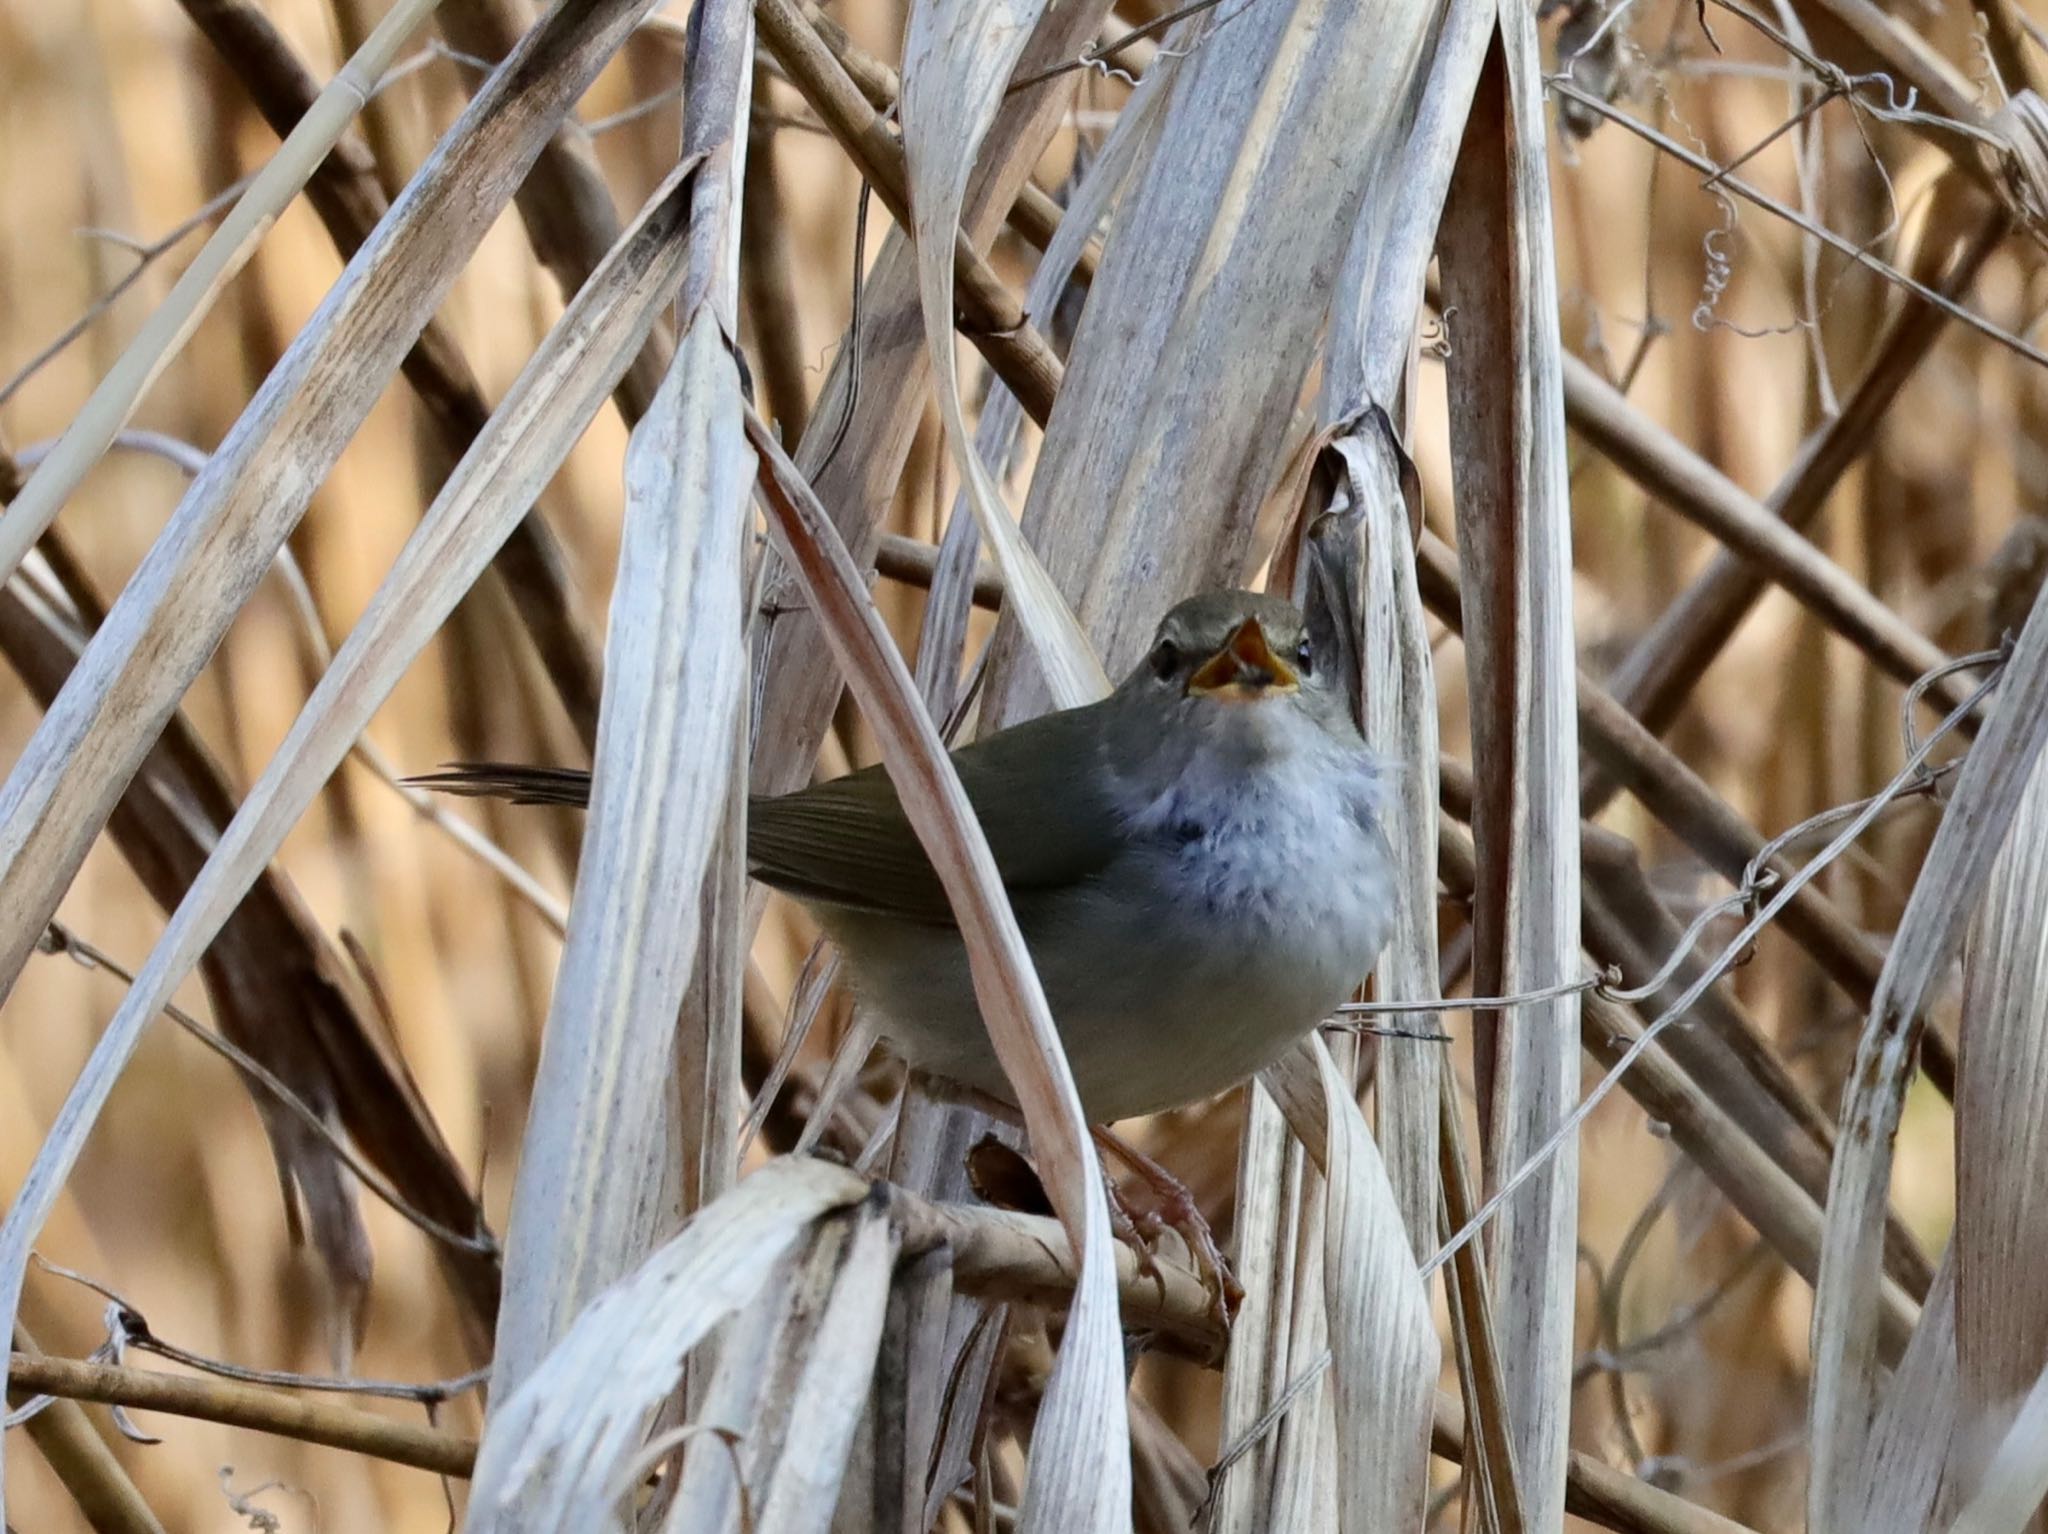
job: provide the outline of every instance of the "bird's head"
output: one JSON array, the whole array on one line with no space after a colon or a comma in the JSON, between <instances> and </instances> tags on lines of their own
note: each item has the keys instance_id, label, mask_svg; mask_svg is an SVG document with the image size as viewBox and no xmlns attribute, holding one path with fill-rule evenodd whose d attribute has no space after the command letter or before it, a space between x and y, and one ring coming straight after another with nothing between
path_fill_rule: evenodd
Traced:
<instances>
[{"instance_id":1,"label":"bird's head","mask_svg":"<svg viewBox=\"0 0 2048 1534\"><path fill-rule=\"evenodd\" d=\"M1342 690L1318 663L1302 613L1281 598L1232 589L1182 600L1162 618L1149 651L1117 690L1133 722L1142 719L1167 734L1260 758L1318 737L1356 738Z\"/></svg>"}]
</instances>

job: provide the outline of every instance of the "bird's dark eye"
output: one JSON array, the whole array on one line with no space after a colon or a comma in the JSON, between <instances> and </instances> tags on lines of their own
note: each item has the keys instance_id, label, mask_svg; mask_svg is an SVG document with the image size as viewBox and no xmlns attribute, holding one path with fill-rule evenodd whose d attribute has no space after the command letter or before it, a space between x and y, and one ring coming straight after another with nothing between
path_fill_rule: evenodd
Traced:
<instances>
[{"instance_id":1,"label":"bird's dark eye","mask_svg":"<svg viewBox=\"0 0 2048 1534\"><path fill-rule=\"evenodd\" d=\"M1303 637L1297 646L1294 659L1297 671L1303 676L1311 676L1313 669L1313 657L1311 643L1307 637Z\"/></svg>"},{"instance_id":2,"label":"bird's dark eye","mask_svg":"<svg viewBox=\"0 0 2048 1534\"><path fill-rule=\"evenodd\" d=\"M1155 647L1149 658L1149 665L1154 675L1161 680L1170 680L1178 670L1181 658L1178 646L1171 639L1162 639Z\"/></svg>"}]
</instances>

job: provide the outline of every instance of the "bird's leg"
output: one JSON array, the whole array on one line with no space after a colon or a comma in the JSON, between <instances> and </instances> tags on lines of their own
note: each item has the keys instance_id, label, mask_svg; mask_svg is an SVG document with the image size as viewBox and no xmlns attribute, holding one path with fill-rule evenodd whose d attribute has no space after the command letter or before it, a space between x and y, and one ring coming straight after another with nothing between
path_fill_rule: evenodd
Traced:
<instances>
[{"instance_id":1,"label":"bird's leg","mask_svg":"<svg viewBox=\"0 0 2048 1534\"><path fill-rule=\"evenodd\" d=\"M1118 1193L1111 1202L1122 1203L1135 1224L1148 1224L1156 1231L1163 1224L1177 1230L1184 1238L1215 1301L1218 1317L1227 1327L1245 1295L1215 1239L1214 1235L1190 1189L1167 1169L1115 1135L1108 1127L1098 1126L1091 1131L1100 1149L1114 1156L1152 1188L1162 1205L1162 1211L1136 1214Z\"/></svg>"},{"instance_id":2,"label":"bird's leg","mask_svg":"<svg viewBox=\"0 0 2048 1534\"><path fill-rule=\"evenodd\" d=\"M1180 1232L1204 1281L1216 1301L1218 1317L1227 1327L1244 1295L1189 1189L1167 1170L1099 1126L1091 1131L1099 1145L1148 1183L1165 1206L1165 1213L1132 1204L1104 1164L1100 1168L1113 1237L1130 1245L1137 1259L1139 1275L1158 1281L1160 1277L1152 1242L1160 1230L1170 1227ZM1035 1167L1024 1155L989 1134L969 1150L966 1172L975 1194L998 1208L1049 1215L1055 1212ZM946 1084L947 1099L968 1105L1015 1124L1022 1124L1019 1110L972 1088L957 1087Z\"/></svg>"},{"instance_id":3,"label":"bird's leg","mask_svg":"<svg viewBox=\"0 0 2048 1534\"><path fill-rule=\"evenodd\" d=\"M969 1185L977 1196L994 1207L1050 1217L1056 1213L1034 1166L1022 1154L990 1134L969 1149L966 1168ZM1139 1210L1130 1205L1105 1167L1100 1167L1113 1239L1128 1243L1136 1256L1140 1275L1158 1281L1161 1277L1148 1239L1164 1226L1159 1214L1150 1210Z\"/></svg>"}]
</instances>

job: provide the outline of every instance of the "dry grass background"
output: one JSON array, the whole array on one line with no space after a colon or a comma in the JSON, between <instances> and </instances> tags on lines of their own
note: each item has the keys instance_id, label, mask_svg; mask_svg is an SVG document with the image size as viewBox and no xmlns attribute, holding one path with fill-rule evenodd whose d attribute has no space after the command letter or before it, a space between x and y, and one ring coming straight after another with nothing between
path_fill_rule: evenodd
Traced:
<instances>
[{"instance_id":1,"label":"dry grass background","mask_svg":"<svg viewBox=\"0 0 2048 1534\"><path fill-rule=\"evenodd\" d=\"M276 141L233 76L170 0L0 3L0 431L16 456L59 433L204 234L178 242L56 356L17 376L61 329L97 306L151 241L265 160ZM1565 347L1628 385L1629 399L1747 491L1763 496L1864 365L1897 294L1829 252L1808 282L1800 234L1752 206L1729 212L1691 173L1613 125L1551 153ZM1674 1329L1618 1375L1589 1367L1576 1395L1574 1445L1762 1531L1801 1526L1810 1289L1775 1260L1631 1100L1617 1094L1591 1118L1581 1143L1581 1355ZM254 1366L324 1372L342 1324L320 1261L291 1240L262 1126L233 1070L165 1023L156 1025L123 1078L41 1240L44 1255L119 1290L162 1338ZM503 1230L560 940L538 917L361 765L349 764L288 840L281 863L323 929L358 941L387 1001L394 1044L495 1229ZM1986 562L2016 521L2048 513L2048 375L2006 348L1950 325L1833 493L1810 536L1910 624L1954 653L1977 647L1988 625ZM1700 682L1669 740L1726 801L1766 834L1877 788L1899 765L1898 686L1781 592L1762 600ZM168 1529L258 1527L239 1495L292 1529L442 1529L450 1517L440 1481L423 1472L215 1424L144 1414L164 1444L114 1448ZM484 582L410 672L369 730L377 749L406 771L475 756L582 764L587 758L496 582ZM341 270L331 242L302 200L286 214L143 404L135 425L210 450ZM445 466L410 391L395 382L341 457L291 541L331 646L359 617ZM1622 18L1624 107L1723 164L1767 137L1788 115L1783 53L1722 11L1713 53L1690 5L1641 0ZM1571 440L1580 663L1598 676L1646 632L1714 548L1577 436ZM849 317L857 176L785 84L756 101L755 153L771 144L795 309L775 316L812 398ZM35 957L0 1014L0 1197L12 1196L121 991L117 980L60 956ZM284 585L272 578L238 619L184 707L238 791L269 759L318 676L318 654ZM1924 138L1832 105L1812 139L1811 214L1905 267L1935 221L1981 216L1930 207L1949 156ZM400 1380L454 1375L471 1366L462 1323L425 1236L366 1198L374 1265L355 1371ZM562 305L510 213L500 218L440 312L490 398L500 398ZM1731 983L1803 1084L1833 1116L1860 1017L1775 930ZM652 101L652 110L598 134L598 157L620 207L633 208L673 163L680 34L648 28L603 75L580 109L588 122ZM120 589L182 492L180 471L158 457L122 451L95 469L58 524L102 593ZM602 613L618 548L624 424L603 410L544 497L588 611ZM1891 817L1821 884L1880 941L1896 924L1937 816L1922 802ZM1907 1101L1892 1198L1925 1249L1939 1252L1954 1214L1952 1110L1922 1081ZM363 120L394 190L466 99L466 64L441 54L376 99ZM60 908L65 926L132 966L153 944L165 917L103 839ZM1241 1111L1228 1100L1137 1132L1226 1218ZM1602 818L1639 845L1654 882L1683 917L1724 888L1692 852L1624 795ZM567 894L579 825L552 812L482 807L474 816L551 891ZM1204 1462L1216 1449L1216 1376L1160 1358L1138 1370L1141 1394ZM1969 300L1993 325L2026 334L2048 295L2037 249L2020 235L1990 256ZM929 543L941 532L956 482L929 411L889 515L895 533ZM102 1339L100 1298L49 1274L32 1274L23 1316L46 1350L81 1357ZM271 0L264 9L323 79L373 6L365 0ZM18 1431L6 1438L10 1520L23 1531L86 1527L43 1459ZM1122 84L1089 75L1037 178L1056 189L1126 99ZM1443 369L1421 367L1416 452L1432 526L1449 535ZM809 943L801 918L778 904L755 947L763 1010L780 1007ZM1980 27L1962 7L1898 10L1972 81L1987 76ZM877 58L898 59L905 15L892 0L838 0L830 11ZM1801 199L1791 135L1763 150L1742 174L1790 203ZM1436 645L1448 751L1464 757L1461 649ZM41 713L13 678L0 683L0 754L18 753ZM847 704L819 764L827 775L875 754L866 726ZM922 592L884 578L875 597L906 651L914 644ZM1020 289L1036 256L1008 235L995 264ZM758 383L774 372L751 308L741 328ZM817 1068L846 1020L835 1005L805 1059ZM474 1434L481 1417L465 1399L442 1422ZM1445 344L1486 349L1452 314ZM1471 1023L1451 1017L1462 1070ZM1934 1025L1953 1036L1953 986Z\"/></svg>"}]
</instances>

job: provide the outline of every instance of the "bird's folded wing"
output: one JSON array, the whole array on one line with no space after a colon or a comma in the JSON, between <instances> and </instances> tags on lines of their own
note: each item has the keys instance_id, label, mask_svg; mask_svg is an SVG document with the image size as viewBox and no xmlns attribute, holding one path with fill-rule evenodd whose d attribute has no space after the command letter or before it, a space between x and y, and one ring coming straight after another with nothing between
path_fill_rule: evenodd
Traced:
<instances>
[{"instance_id":1,"label":"bird's folded wing","mask_svg":"<svg viewBox=\"0 0 2048 1534\"><path fill-rule=\"evenodd\" d=\"M1068 885L1092 875L1115 854L1121 825L1101 788L1099 721L1094 706L1043 717L962 749L952 759L983 828L1004 885L1013 894ZM796 897L913 921L951 924L951 906L886 773L872 768L788 795L751 801L748 836L750 871L761 881Z\"/></svg>"},{"instance_id":2,"label":"bird's folded wing","mask_svg":"<svg viewBox=\"0 0 2048 1534\"><path fill-rule=\"evenodd\" d=\"M1101 704L1050 715L1007 730L955 752L952 759L990 844L1001 880L1012 894L1056 888L1086 879L1115 854L1123 829L1103 790ZM887 775L877 767L791 793L749 801L748 861L754 877L797 898L937 925L952 924L951 906ZM416 785L459 795L506 798L516 803L585 805L591 780L585 771L473 762L407 780Z\"/></svg>"}]
</instances>

